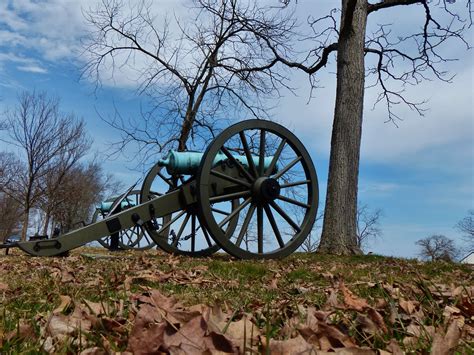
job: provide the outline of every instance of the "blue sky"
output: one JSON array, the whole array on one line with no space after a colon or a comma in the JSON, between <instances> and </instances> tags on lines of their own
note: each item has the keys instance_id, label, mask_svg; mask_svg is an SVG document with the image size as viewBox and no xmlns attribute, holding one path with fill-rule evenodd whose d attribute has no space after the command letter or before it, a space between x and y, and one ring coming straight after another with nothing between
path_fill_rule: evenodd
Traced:
<instances>
[{"instance_id":1,"label":"blue sky","mask_svg":"<svg viewBox=\"0 0 474 355\"><path fill-rule=\"evenodd\" d=\"M415 241L432 234L443 234L456 240L460 240L460 234L453 227L470 209L474 209L474 159L473 54L458 43L453 43L444 50L460 60L445 66L456 76L452 84L433 81L411 88L409 94L416 98L429 99L425 116L421 117L405 107L400 107L397 112L405 119L396 125L386 122L386 113L382 107L372 108L377 92L373 90L366 91L359 190L359 199L370 207L383 209L381 224L383 236L372 243L370 250L380 254L413 257L417 253ZM105 115L112 114L115 105L123 115L138 115L141 106L146 105L146 100L137 94L129 72L107 81L97 92L87 79L80 79L80 68L84 63L79 54L81 50L80 40L86 29L80 9L95 5L97 0L72 1L66 0L8 0L0 2L0 110L15 104L17 94L23 90L43 90L60 97L64 111L73 111L86 120L88 129L94 140L93 150L104 156L107 142L119 138L119 134L98 118L98 113ZM335 86L334 64L331 64L319 77L321 88L314 92L315 98L308 102L307 77L298 72L292 73L291 85L297 88L296 95L288 94L279 100L271 116L292 129L310 150L318 172L323 202L326 186ZM371 23L386 23L398 19L395 28L419 28L423 14L417 9L381 12ZM143 175L133 169L136 165L123 156L113 161L104 161L104 167L127 185ZM315 2L301 1L295 10L302 20L307 13L324 14L334 2L328 1ZM180 16L185 12L180 1L154 1L154 6L160 16L167 11ZM472 43L472 30L468 30L466 39ZM134 151L128 151L133 158Z\"/></svg>"}]
</instances>

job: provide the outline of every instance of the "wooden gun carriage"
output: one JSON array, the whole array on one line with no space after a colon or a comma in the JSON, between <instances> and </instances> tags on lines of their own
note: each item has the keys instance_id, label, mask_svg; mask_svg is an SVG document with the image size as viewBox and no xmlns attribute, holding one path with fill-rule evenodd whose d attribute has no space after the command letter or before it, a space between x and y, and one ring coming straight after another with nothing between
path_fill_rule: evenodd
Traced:
<instances>
[{"instance_id":1,"label":"wooden gun carriage","mask_svg":"<svg viewBox=\"0 0 474 355\"><path fill-rule=\"evenodd\" d=\"M311 231L316 217L318 204L318 184L316 172L307 150L294 134L281 125L265 120L246 120L228 127L211 142L204 153L190 152L171 152L153 166L145 178L140 190L131 189L116 199L107 201L98 209L91 224L52 239L14 243L14 245L29 254L39 256L54 256L96 240L109 247L112 236L120 235L120 247L127 249L147 249L156 245L166 252L194 256L208 256L221 249L238 258L275 258L287 256L300 246Z\"/></svg>"}]
</instances>

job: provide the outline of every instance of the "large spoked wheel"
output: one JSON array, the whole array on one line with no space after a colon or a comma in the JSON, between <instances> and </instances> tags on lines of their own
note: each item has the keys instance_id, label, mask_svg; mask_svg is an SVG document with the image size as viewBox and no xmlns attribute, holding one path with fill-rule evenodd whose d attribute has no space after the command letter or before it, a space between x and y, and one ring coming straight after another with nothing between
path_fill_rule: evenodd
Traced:
<instances>
[{"instance_id":1,"label":"large spoked wheel","mask_svg":"<svg viewBox=\"0 0 474 355\"><path fill-rule=\"evenodd\" d=\"M195 204L186 207L186 209L160 218L155 218L149 223L145 224L146 230L158 246L166 252L180 255L184 255L196 257L202 257L209 256L218 251L220 248L206 230L202 226L198 218L197 207ZM188 180L185 175L169 175L165 169L157 164L149 171L142 186L141 195L141 203L145 202L155 197L178 188ZM222 219L229 215L237 202L235 201L227 201L211 208L217 219ZM232 234L235 230L237 221L226 225L226 232Z\"/></svg>"},{"instance_id":2,"label":"large spoked wheel","mask_svg":"<svg viewBox=\"0 0 474 355\"><path fill-rule=\"evenodd\" d=\"M119 232L119 239L118 244L119 248L127 250L148 250L156 245L151 237L147 234L145 229L141 226L136 225L128 229L125 229ZM134 190L129 192L120 205L122 210L138 205L140 202L140 190ZM101 245L110 250L112 247L112 236L107 236L97 240ZM106 213L104 213L98 209L94 212L93 222L95 222L106 217ZM112 205L118 204L119 196L115 199L106 200L108 202L112 202Z\"/></svg>"},{"instance_id":3,"label":"large spoked wheel","mask_svg":"<svg viewBox=\"0 0 474 355\"><path fill-rule=\"evenodd\" d=\"M300 246L311 231L317 213L318 201L318 188L317 175L311 159L306 149L293 133L280 125L269 121L259 120L248 120L234 125L224 130L211 144L206 150L197 176L198 204L201 221L217 243L227 252L236 258L278 258L288 256ZM215 220L212 210L212 202L225 200L228 198L239 199L238 205L224 221ZM224 154L227 159L225 163L238 169L239 177L231 177L222 172L214 163L218 154ZM216 194L213 182L216 178L235 183L233 192ZM238 221L237 232L231 236L223 234L225 223Z\"/></svg>"}]
</instances>

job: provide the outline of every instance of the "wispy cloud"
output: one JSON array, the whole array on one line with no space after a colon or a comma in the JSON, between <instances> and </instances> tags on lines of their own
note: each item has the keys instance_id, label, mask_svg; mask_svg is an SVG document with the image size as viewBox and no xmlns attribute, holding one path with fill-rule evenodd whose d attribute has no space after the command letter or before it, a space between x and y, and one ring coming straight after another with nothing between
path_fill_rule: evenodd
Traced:
<instances>
[{"instance_id":1,"label":"wispy cloud","mask_svg":"<svg viewBox=\"0 0 474 355\"><path fill-rule=\"evenodd\" d=\"M27 65L25 66L17 66L17 69L21 71L34 73L45 74L48 72L46 69L36 65Z\"/></svg>"}]
</instances>

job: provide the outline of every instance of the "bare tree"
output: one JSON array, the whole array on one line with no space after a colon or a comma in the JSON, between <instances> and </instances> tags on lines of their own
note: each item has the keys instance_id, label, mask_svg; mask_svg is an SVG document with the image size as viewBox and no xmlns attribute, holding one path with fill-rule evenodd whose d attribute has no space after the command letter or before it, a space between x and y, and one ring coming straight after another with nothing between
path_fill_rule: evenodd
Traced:
<instances>
[{"instance_id":1,"label":"bare tree","mask_svg":"<svg viewBox=\"0 0 474 355\"><path fill-rule=\"evenodd\" d=\"M22 167L20 163L17 161L12 153L0 152L0 241L3 241L18 229L20 219L22 218L22 214L20 206L13 198L2 192L2 187L11 184L15 176Z\"/></svg>"},{"instance_id":2,"label":"bare tree","mask_svg":"<svg viewBox=\"0 0 474 355\"><path fill-rule=\"evenodd\" d=\"M114 179L109 175L104 175L101 167L97 162L93 162L86 165L80 164L76 165L65 174L60 185L57 189L54 196L54 208L50 211L52 221L51 225L60 227L62 232L66 232L77 227L82 222L89 223L95 207L103 200L107 193L116 183Z\"/></svg>"},{"instance_id":3,"label":"bare tree","mask_svg":"<svg viewBox=\"0 0 474 355\"><path fill-rule=\"evenodd\" d=\"M186 24L176 17L171 25L169 18L159 25L152 11L151 2L141 1L135 7L125 7L122 2L114 0L103 0L98 8L89 10L85 16L92 29L85 44L85 54L89 59L83 74L91 77L100 85L102 77L108 72L114 73L125 68L131 68L139 74L140 94L149 95L153 110L143 113L139 120L126 120L117 113L113 119L105 119L114 127L122 131L122 140L114 146L120 152L128 143L138 144L139 151L147 158L148 154L156 154L165 149L176 148L181 151L190 147L189 138L194 147L202 147L214 133L214 129L220 120L228 120L231 112L236 112L238 117L242 117L243 112L258 117L266 116L268 107L262 104L265 97L279 97L278 88L286 86L285 77L268 65L272 55L257 34L261 31L285 49L294 23L287 17L272 17L255 3L244 5L236 0L195 0L189 12L195 16ZM171 28L176 28L176 33L171 33Z\"/></svg>"},{"instance_id":4,"label":"bare tree","mask_svg":"<svg viewBox=\"0 0 474 355\"><path fill-rule=\"evenodd\" d=\"M318 87L314 75L325 68L335 53L337 65L337 84L335 109L333 126L324 222L319 251L323 253L342 254L356 254L361 252L357 239L357 203L359 166L365 86L374 87L381 91L375 103L385 103L389 121L395 122L400 118L393 109L399 104L404 104L422 116L425 101L416 101L406 95L404 89L409 85L415 85L432 78L450 82L452 78L442 67L453 59L446 57L443 45L454 40L468 48L468 44L463 37L466 29L471 23L471 0L465 1L469 19L465 21L454 7L454 1L402 0L341 0L341 5L322 17L308 19L315 34L308 40L313 42L312 48L303 59L290 60L271 39L262 32L261 37L273 51L274 57L272 64L282 63L288 67L300 69L309 75L312 88ZM420 9L420 29L402 29L409 33L397 33L390 24L380 24L375 32L367 33L367 23L378 12L389 11L397 7L410 11ZM282 0L283 7L287 8L291 0ZM366 82L366 75L375 80Z\"/></svg>"},{"instance_id":5,"label":"bare tree","mask_svg":"<svg viewBox=\"0 0 474 355\"><path fill-rule=\"evenodd\" d=\"M382 233L380 226L380 219L382 216L382 210L380 209L370 210L367 204L359 204L357 211L357 240L359 248L363 251L367 246L369 240L379 237Z\"/></svg>"},{"instance_id":6,"label":"bare tree","mask_svg":"<svg viewBox=\"0 0 474 355\"><path fill-rule=\"evenodd\" d=\"M42 177L40 183L42 193L37 206L44 212L43 231L41 232L45 235L48 234L48 228L53 212L57 209L59 205L63 203L64 197L60 195L63 192L66 179L81 179L85 178L81 174L77 174L78 168L75 168L80 160L88 150L89 143L87 139L79 139L62 152L53 164ZM86 185L81 185L86 189L75 198L81 199L83 195L88 194Z\"/></svg>"},{"instance_id":7,"label":"bare tree","mask_svg":"<svg viewBox=\"0 0 474 355\"><path fill-rule=\"evenodd\" d=\"M431 261L436 261L440 260L449 261L453 261L458 254L458 251L452 239L450 239L443 235L433 235L423 239L418 240L416 243L420 248L419 254L423 259L427 259Z\"/></svg>"},{"instance_id":8,"label":"bare tree","mask_svg":"<svg viewBox=\"0 0 474 355\"><path fill-rule=\"evenodd\" d=\"M24 162L24 168L16 172L8 184L1 184L2 191L20 204L23 210L23 223L21 239L25 241L29 223L30 210L37 206L44 193L45 187L43 183L47 174L53 170L58 169L64 163L69 169L77 159L84 154L88 146L88 142L85 136L85 129L84 122L78 119L72 114L62 113L59 109L59 100L55 98L49 98L46 93L24 92L19 97L17 107L6 111L4 122L9 138L2 140L18 148L21 153L21 158Z\"/></svg>"},{"instance_id":9,"label":"bare tree","mask_svg":"<svg viewBox=\"0 0 474 355\"><path fill-rule=\"evenodd\" d=\"M474 210L469 210L468 215L461 220L456 224L455 228L464 234L463 238L467 243L468 247L470 250L474 250Z\"/></svg>"}]
</instances>

